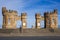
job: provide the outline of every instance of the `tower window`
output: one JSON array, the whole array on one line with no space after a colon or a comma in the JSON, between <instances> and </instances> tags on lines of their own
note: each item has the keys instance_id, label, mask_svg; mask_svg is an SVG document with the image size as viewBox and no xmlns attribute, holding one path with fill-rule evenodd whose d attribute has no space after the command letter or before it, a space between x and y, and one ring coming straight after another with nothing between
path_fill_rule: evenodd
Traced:
<instances>
[{"instance_id":1,"label":"tower window","mask_svg":"<svg viewBox=\"0 0 60 40\"><path fill-rule=\"evenodd\" d=\"M48 24L50 24L50 20L48 20Z\"/></svg>"},{"instance_id":2,"label":"tower window","mask_svg":"<svg viewBox=\"0 0 60 40\"><path fill-rule=\"evenodd\" d=\"M24 26L27 24L23 23L23 27Z\"/></svg>"},{"instance_id":3,"label":"tower window","mask_svg":"<svg viewBox=\"0 0 60 40\"><path fill-rule=\"evenodd\" d=\"M8 20L8 24L10 24L10 17Z\"/></svg>"},{"instance_id":4,"label":"tower window","mask_svg":"<svg viewBox=\"0 0 60 40\"><path fill-rule=\"evenodd\" d=\"M40 23L36 24L39 26L40 26Z\"/></svg>"},{"instance_id":5,"label":"tower window","mask_svg":"<svg viewBox=\"0 0 60 40\"><path fill-rule=\"evenodd\" d=\"M54 19L52 19L52 24L54 24Z\"/></svg>"}]
</instances>

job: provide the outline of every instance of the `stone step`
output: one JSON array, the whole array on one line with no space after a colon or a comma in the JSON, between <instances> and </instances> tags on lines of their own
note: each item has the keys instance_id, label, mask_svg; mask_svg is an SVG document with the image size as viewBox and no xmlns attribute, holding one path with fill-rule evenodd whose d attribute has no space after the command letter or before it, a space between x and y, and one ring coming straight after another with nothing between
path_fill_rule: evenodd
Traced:
<instances>
[{"instance_id":1,"label":"stone step","mask_svg":"<svg viewBox=\"0 0 60 40\"><path fill-rule=\"evenodd\" d=\"M0 29L0 33L16 33L20 32L19 29Z\"/></svg>"},{"instance_id":2,"label":"stone step","mask_svg":"<svg viewBox=\"0 0 60 40\"><path fill-rule=\"evenodd\" d=\"M49 30L45 29L23 29L23 32L26 33L36 33L47 32L51 32Z\"/></svg>"},{"instance_id":3,"label":"stone step","mask_svg":"<svg viewBox=\"0 0 60 40\"><path fill-rule=\"evenodd\" d=\"M21 29L23 30L17 29L0 29L0 33L23 33L21 32L26 33L49 33L54 32L48 29ZM55 33L60 33L60 29L56 29L58 30L54 30Z\"/></svg>"}]
</instances>

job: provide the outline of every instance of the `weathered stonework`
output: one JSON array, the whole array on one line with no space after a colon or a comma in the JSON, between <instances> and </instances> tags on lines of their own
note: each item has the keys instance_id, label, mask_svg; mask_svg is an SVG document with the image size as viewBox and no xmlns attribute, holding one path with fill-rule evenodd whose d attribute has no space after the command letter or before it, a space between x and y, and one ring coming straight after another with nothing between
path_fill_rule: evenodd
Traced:
<instances>
[{"instance_id":1,"label":"weathered stonework","mask_svg":"<svg viewBox=\"0 0 60 40\"><path fill-rule=\"evenodd\" d=\"M21 20L22 22L22 27L23 29L27 27L26 24L26 18L27 14L26 13L22 13L21 16L18 16L18 15L17 11L9 10L6 9L6 7L2 7L2 11L3 19L3 24L2 28L5 29L16 29L16 22L17 20Z\"/></svg>"},{"instance_id":2,"label":"weathered stonework","mask_svg":"<svg viewBox=\"0 0 60 40\"><path fill-rule=\"evenodd\" d=\"M45 18L38 13L35 14L36 24L35 22L36 26L35 28L40 29L40 24L41 20L45 20L43 19Z\"/></svg>"},{"instance_id":3,"label":"weathered stonework","mask_svg":"<svg viewBox=\"0 0 60 40\"><path fill-rule=\"evenodd\" d=\"M2 28L5 29L17 29L16 26L16 22L17 20L21 20L22 22L22 27L20 28L25 29L27 28L27 23L26 18L27 20L27 14L25 13L21 13L21 17L20 15L19 17L17 11L11 10L7 10L6 7L2 7L2 11L3 19L3 23ZM36 21L35 22L35 28L34 27L31 29L35 29L36 27L36 29L40 29L40 24L41 20L44 20L44 25L45 23L44 28L50 28L54 29L58 28L58 22L56 21L58 21L57 17L58 19L57 10L53 10L55 11L48 13L50 12L45 12L43 17L42 15L41 17L40 13L36 13L35 16Z\"/></svg>"},{"instance_id":4,"label":"weathered stonework","mask_svg":"<svg viewBox=\"0 0 60 40\"><path fill-rule=\"evenodd\" d=\"M24 30L27 26L27 22L26 20L27 18L27 14L26 13L22 13L21 15L22 27Z\"/></svg>"},{"instance_id":5,"label":"weathered stonework","mask_svg":"<svg viewBox=\"0 0 60 40\"><path fill-rule=\"evenodd\" d=\"M58 21L57 17L58 19L57 10L53 10L55 11L48 13L50 12L46 12L45 11L44 16L45 28L50 28L54 29L58 28Z\"/></svg>"}]
</instances>

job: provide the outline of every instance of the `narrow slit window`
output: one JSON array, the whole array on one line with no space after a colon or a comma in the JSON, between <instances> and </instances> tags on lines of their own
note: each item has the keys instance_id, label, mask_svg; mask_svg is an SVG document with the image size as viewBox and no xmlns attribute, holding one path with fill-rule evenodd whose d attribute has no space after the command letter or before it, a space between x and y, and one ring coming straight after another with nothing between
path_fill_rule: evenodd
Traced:
<instances>
[{"instance_id":1,"label":"narrow slit window","mask_svg":"<svg viewBox=\"0 0 60 40\"><path fill-rule=\"evenodd\" d=\"M10 17L8 20L8 24L10 24Z\"/></svg>"},{"instance_id":2,"label":"narrow slit window","mask_svg":"<svg viewBox=\"0 0 60 40\"><path fill-rule=\"evenodd\" d=\"M54 19L52 19L52 24L54 24Z\"/></svg>"}]
</instances>

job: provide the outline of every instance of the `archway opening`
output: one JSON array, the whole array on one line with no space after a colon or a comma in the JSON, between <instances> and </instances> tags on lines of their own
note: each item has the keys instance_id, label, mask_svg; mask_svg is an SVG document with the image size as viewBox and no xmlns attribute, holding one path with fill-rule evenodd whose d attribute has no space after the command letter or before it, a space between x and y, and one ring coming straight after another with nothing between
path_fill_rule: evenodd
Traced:
<instances>
[{"instance_id":1,"label":"archway opening","mask_svg":"<svg viewBox=\"0 0 60 40\"><path fill-rule=\"evenodd\" d=\"M40 23L40 27L43 28L44 28L44 23L43 19Z\"/></svg>"},{"instance_id":2,"label":"archway opening","mask_svg":"<svg viewBox=\"0 0 60 40\"><path fill-rule=\"evenodd\" d=\"M22 23L19 19L17 22L16 20L16 27L18 28L22 27L22 26L21 22Z\"/></svg>"},{"instance_id":3,"label":"archway opening","mask_svg":"<svg viewBox=\"0 0 60 40\"><path fill-rule=\"evenodd\" d=\"M27 28L31 28L35 26L35 19L34 15L32 16L33 15L27 17Z\"/></svg>"}]
</instances>

